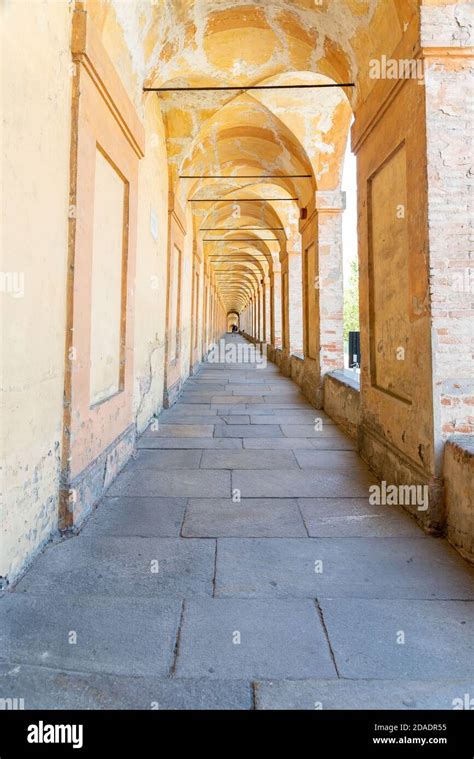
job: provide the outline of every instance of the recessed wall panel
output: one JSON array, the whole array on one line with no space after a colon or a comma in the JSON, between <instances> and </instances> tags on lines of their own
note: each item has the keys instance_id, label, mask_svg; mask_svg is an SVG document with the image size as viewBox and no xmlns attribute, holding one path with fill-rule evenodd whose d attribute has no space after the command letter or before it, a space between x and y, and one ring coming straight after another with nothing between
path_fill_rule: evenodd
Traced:
<instances>
[{"instance_id":1,"label":"recessed wall panel","mask_svg":"<svg viewBox=\"0 0 474 759\"><path fill-rule=\"evenodd\" d=\"M317 329L318 321L317 317L316 280L316 250L315 245L313 242L307 249L305 255L305 279L307 291L306 304L306 324L307 334L306 355L310 358L316 358L317 354L318 340Z\"/></svg>"},{"instance_id":2,"label":"recessed wall panel","mask_svg":"<svg viewBox=\"0 0 474 759\"><path fill-rule=\"evenodd\" d=\"M121 389L122 321L122 286L123 276L125 207L127 195L125 182L112 164L98 147L96 155L94 194L93 239L91 283L91 351L90 380L90 404L93 405L110 397Z\"/></svg>"},{"instance_id":3,"label":"recessed wall panel","mask_svg":"<svg viewBox=\"0 0 474 759\"><path fill-rule=\"evenodd\" d=\"M405 147L403 143L384 163L369 180L369 250L371 329L371 362L372 384L404 401L411 402L413 377L410 340L411 327L410 320L410 290L408 260L409 246L407 227L407 171Z\"/></svg>"},{"instance_id":4,"label":"recessed wall panel","mask_svg":"<svg viewBox=\"0 0 474 759\"><path fill-rule=\"evenodd\" d=\"M178 354L178 335L180 327L180 291L181 269L181 251L175 244L173 248L171 264L171 280L170 303L170 325L169 348L169 359L172 361L176 359Z\"/></svg>"}]
</instances>

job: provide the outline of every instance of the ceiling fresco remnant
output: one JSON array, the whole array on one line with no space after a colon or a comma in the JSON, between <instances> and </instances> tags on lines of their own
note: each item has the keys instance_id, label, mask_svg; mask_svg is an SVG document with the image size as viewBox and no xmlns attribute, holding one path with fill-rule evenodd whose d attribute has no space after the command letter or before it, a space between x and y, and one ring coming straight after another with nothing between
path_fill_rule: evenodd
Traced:
<instances>
[{"instance_id":1,"label":"ceiling fresco remnant","mask_svg":"<svg viewBox=\"0 0 474 759\"><path fill-rule=\"evenodd\" d=\"M109 14L115 14L123 30L123 44L137 74L136 91L141 94L141 88L200 88L204 89L147 93L146 97L158 98L165 126L170 192L181 209L191 200L194 231L210 271L214 271L227 309L244 307L254 272L266 277L288 250L297 251L299 210L308 205L316 190L339 190L352 113L372 89L369 60L393 50L418 6L417 0L285 0L192 2L187 0L145 0L130 4L115 0L109 3L86 2L87 9L94 13L102 34L106 35ZM221 235L230 241L202 242L204 226L230 228ZM254 227L246 242L230 242L247 227ZM272 234L276 242L261 242L262 235L268 237L268 225L281 228ZM243 263L239 270L233 265L236 252ZM243 90L205 89L239 87ZM268 89L244 89L257 86Z\"/></svg>"}]
</instances>

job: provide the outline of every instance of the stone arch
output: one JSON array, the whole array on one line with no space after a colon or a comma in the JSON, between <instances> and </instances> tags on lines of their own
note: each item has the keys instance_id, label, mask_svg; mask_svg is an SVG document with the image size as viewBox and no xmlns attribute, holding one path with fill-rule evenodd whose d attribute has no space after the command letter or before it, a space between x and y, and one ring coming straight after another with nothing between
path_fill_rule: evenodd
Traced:
<instances>
[{"instance_id":1,"label":"stone arch","mask_svg":"<svg viewBox=\"0 0 474 759\"><path fill-rule=\"evenodd\" d=\"M240 312L235 310L230 310L227 314L227 332L233 332L232 328L234 327L238 330L240 326Z\"/></svg>"}]
</instances>

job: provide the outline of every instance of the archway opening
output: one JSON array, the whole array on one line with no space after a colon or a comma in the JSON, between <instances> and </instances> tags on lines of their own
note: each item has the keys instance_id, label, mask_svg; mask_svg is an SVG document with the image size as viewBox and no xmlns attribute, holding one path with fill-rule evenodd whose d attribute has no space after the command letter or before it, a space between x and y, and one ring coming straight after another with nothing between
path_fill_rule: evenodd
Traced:
<instances>
[{"instance_id":1,"label":"archway opening","mask_svg":"<svg viewBox=\"0 0 474 759\"><path fill-rule=\"evenodd\" d=\"M236 312L231 312L227 314L227 333L231 333L236 332L239 330L240 323L239 314Z\"/></svg>"},{"instance_id":2,"label":"archway opening","mask_svg":"<svg viewBox=\"0 0 474 759\"><path fill-rule=\"evenodd\" d=\"M350 140L348 140L344 161L342 181L342 189L345 193L346 205L342 222L343 252L343 294L344 300L343 323L344 349L344 369L352 374L355 379L359 380L361 359L360 348L359 284L358 238L357 223L357 179L356 158L351 149Z\"/></svg>"}]
</instances>

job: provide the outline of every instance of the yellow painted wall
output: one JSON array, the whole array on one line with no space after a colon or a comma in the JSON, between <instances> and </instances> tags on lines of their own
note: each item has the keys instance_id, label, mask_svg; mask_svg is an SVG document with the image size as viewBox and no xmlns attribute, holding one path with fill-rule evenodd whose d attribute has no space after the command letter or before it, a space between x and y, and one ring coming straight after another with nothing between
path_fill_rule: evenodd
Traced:
<instances>
[{"instance_id":1,"label":"yellow painted wall","mask_svg":"<svg viewBox=\"0 0 474 759\"><path fill-rule=\"evenodd\" d=\"M190 368L190 360L192 333L191 325L192 321L192 298L191 296L192 290L193 248L192 231L192 213L188 205L186 216L186 224L188 232L185 238L183 261L181 289L181 333L182 355L181 364L183 377L188 376Z\"/></svg>"},{"instance_id":2,"label":"yellow painted wall","mask_svg":"<svg viewBox=\"0 0 474 759\"><path fill-rule=\"evenodd\" d=\"M93 225L92 282L91 305L91 355L90 378L90 405L99 402L118 392L120 388L121 371L122 313L122 278L124 273L123 260L124 254L123 245L128 199L126 183L114 167L100 150L96 148Z\"/></svg>"},{"instance_id":3,"label":"yellow painted wall","mask_svg":"<svg viewBox=\"0 0 474 759\"><path fill-rule=\"evenodd\" d=\"M141 160L139 172L138 228L136 268L134 359L135 365L134 408L138 431L142 431L153 414L161 408L163 398L166 309L168 225L168 193L166 152L163 123L157 98L153 95L145 97L144 120L146 131L146 142L145 157Z\"/></svg>"},{"instance_id":4,"label":"yellow painted wall","mask_svg":"<svg viewBox=\"0 0 474 759\"><path fill-rule=\"evenodd\" d=\"M2 385L5 390L3 401L2 442L5 471L2 478L3 500L1 515L0 576L14 576L56 525L58 504L58 481L61 444L64 379L65 311L71 95L70 46L70 29L72 10L67 4L48 0L44 3L8 1L2 4L2 154L2 271L15 272L25 281L22 297L6 292L0 293L2 313Z\"/></svg>"}]
</instances>

